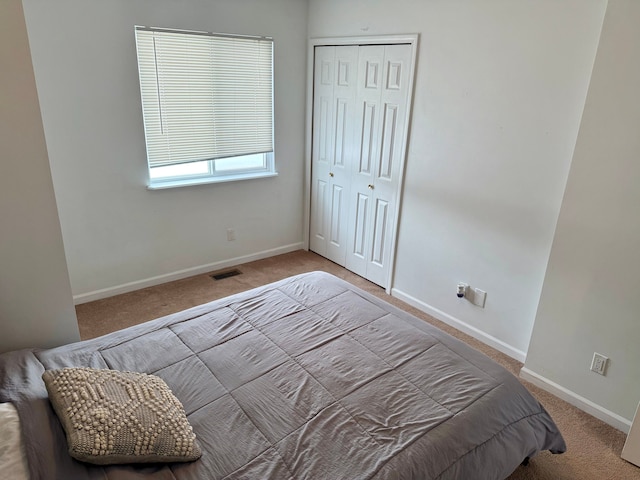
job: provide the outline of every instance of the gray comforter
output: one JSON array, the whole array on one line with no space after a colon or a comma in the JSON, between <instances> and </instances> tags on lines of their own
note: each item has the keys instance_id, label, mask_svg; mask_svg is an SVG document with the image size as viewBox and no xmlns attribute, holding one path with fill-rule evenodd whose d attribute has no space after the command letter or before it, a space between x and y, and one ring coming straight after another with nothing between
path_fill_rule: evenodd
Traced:
<instances>
[{"instance_id":1,"label":"gray comforter","mask_svg":"<svg viewBox=\"0 0 640 480\"><path fill-rule=\"evenodd\" d=\"M566 444L548 413L510 373L477 351L428 324L328 274L318 272L297 276L92 340L48 350L23 350L0 355L0 401L14 402L20 414L32 479L140 479L149 476L160 479L470 479L504 479L525 459L544 449L563 453ZM64 432L50 405L41 376L44 369L85 366L153 373L164 379L183 404L204 453L200 460L186 464L101 467L74 461L67 453Z\"/></svg>"}]
</instances>

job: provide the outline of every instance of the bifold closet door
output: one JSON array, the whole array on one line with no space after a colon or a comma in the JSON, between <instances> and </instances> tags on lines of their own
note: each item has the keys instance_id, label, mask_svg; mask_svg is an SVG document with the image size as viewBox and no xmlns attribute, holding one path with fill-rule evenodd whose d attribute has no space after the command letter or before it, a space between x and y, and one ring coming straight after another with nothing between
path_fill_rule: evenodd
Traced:
<instances>
[{"instance_id":1,"label":"bifold closet door","mask_svg":"<svg viewBox=\"0 0 640 480\"><path fill-rule=\"evenodd\" d=\"M310 235L310 249L378 284L386 287L393 244L396 205L400 184L403 144L405 137L411 51L410 45L355 46L316 47L314 65L313 127Z\"/></svg>"},{"instance_id":2,"label":"bifold closet door","mask_svg":"<svg viewBox=\"0 0 640 480\"><path fill-rule=\"evenodd\" d=\"M315 51L313 121L312 172L310 230L310 249L341 265L345 265L347 242L348 201L350 185L352 152L356 143L354 138L356 81L357 77L358 46L342 46L338 47L317 47Z\"/></svg>"},{"instance_id":3,"label":"bifold closet door","mask_svg":"<svg viewBox=\"0 0 640 480\"><path fill-rule=\"evenodd\" d=\"M406 114L409 96L409 78L411 50L409 45L388 45L384 46L361 46L359 52L356 109L356 149L353 160L350 187L348 234L349 239L345 267L377 284L385 287L388 280L396 222L395 216L399 193L403 146L406 128Z\"/></svg>"}]
</instances>

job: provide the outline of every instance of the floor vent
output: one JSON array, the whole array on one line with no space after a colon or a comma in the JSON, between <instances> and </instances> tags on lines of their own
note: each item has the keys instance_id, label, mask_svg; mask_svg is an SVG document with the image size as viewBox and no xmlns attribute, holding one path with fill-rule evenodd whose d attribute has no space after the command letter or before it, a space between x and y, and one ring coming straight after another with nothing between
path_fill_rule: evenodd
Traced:
<instances>
[{"instance_id":1,"label":"floor vent","mask_svg":"<svg viewBox=\"0 0 640 480\"><path fill-rule=\"evenodd\" d=\"M215 280L220 280L231 277L239 275L243 272L237 269L233 269L231 270L227 270L212 274L209 276Z\"/></svg>"}]
</instances>

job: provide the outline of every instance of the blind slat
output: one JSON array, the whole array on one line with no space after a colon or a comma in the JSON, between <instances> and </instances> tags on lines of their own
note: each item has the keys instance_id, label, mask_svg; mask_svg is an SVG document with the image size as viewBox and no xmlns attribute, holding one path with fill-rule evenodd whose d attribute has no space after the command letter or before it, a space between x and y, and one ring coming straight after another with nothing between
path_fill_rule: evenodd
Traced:
<instances>
[{"instance_id":1,"label":"blind slat","mask_svg":"<svg viewBox=\"0 0 640 480\"><path fill-rule=\"evenodd\" d=\"M273 151L273 41L262 38L232 37L136 29L136 36L140 82L149 167L164 166Z\"/></svg>"}]
</instances>

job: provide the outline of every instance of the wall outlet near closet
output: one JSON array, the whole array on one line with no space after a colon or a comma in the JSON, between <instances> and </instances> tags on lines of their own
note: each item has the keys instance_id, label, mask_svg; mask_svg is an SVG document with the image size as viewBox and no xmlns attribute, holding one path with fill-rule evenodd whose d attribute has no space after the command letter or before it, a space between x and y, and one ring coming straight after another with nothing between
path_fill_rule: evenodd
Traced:
<instances>
[{"instance_id":1,"label":"wall outlet near closet","mask_svg":"<svg viewBox=\"0 0 640 480\"><path fill-rule=\"evenodd\" d=\"M480 308L484 308L486 300L486 291L471 286L463 282L459 282L457 285L457 298L465 298L473 304L480 307Z\"/></svg>"},{"instance_id":2,"label":"wall outlet near closet","mask_svg":"<svg viewBox=\"0 0 640 480\"><path fill-rule=\"evenodd\" d=\"M590 370L594 372L604 376L606 368L608 361L608 357L595 352L594 353L591 365Z\"/></svg>"},{"instance_id":3,"label":"wall outlet near closet","mask_svg":"<svg viewBox=\"0 0 640 480\"><path fill-rule=\"evenodd\" d=\"M472 301L473 304L482 308L484 308L486 300L486 291L476 288L472 288L473 292Z\"/></svg>"}]
</instances>

